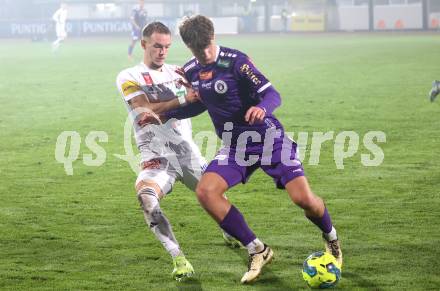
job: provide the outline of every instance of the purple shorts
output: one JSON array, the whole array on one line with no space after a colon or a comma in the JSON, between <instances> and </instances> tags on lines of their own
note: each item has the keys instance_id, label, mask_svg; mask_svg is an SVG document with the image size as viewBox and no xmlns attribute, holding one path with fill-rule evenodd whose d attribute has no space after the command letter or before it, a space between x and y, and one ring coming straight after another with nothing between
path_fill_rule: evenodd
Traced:
<instances>
[{"instance_id":1,"label":"purple shorts","mask_svg":"<svg viewBox=\"0 0 440 291\"><path fill-rule=\"evenodd\" d=\"M212 172L217 174L224 178L230 188L239 183L246 183L254 171L260 168L267 174L272 177L278 188L283 189L288 182L300 176L304 176L304 171L301 163L297 158L297 144L293 141L287 138L280 138L275 140L271 151L264 148L263 144L259 143L248 145L245 150L240 150L233 146L229 148L222 148L208 166L205 172ZM252 154L253 161L249 163L249 158Z\"/></svg>"},{"instance_id":2,"label":"purple shorts","mask_svg":"<svg viewBox=\"0 0 440 291\"><path fill-rule=\"evenodd\" d=\"M136 41L141 39L141 30L136 29L132 29L132 34L131 32L132 39Z\"/></svg>"}]
</instances>

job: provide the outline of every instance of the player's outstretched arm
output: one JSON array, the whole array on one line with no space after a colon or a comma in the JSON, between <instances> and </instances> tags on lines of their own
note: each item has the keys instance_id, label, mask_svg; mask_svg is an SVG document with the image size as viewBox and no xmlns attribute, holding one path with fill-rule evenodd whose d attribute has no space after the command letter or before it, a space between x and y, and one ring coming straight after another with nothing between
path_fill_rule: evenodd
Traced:
<instances>
[{"instance_id":1,"label":"player's outstretched arm","mask_svg":"<svg viewBox=\"0 0 440 291\"><path fill-rule=\"evenodd\" d=\"M178 119L184 119L193 117L199 115L208 109L206 107L201 101L197 101L197 102L192 103L187 106L168 111L161 115L161 119L162 121L166 121L173 118Z\"/></svg>"},{"instance_id":2,"label":"player's outstretched arm","mask_svg":"<svg viewBox=\"0 0 440 291\"><path fill-rule=\"evenodd\" d=\"M170 110L178 108L187 104L193 103L199 100L198 93L190 88L185 96L177 97L173 99L167 101L155 102L150 102L146 94L141 94L133 98L128 101L132 109L140 108L145 108L152 111L156 114L161 114Z\"/></svg>"},{"instance_id":3,"label":"player's outstretched arm","mask_svg":"<svg viewBox=\"0 0 440 291\"><path fill-rule=\"evenodd\" d=\"M118 76L116 82L119 90L125 100L132 110L135 110L139 115L140 120L138 123L141 125L149 123L161 123L159 116L164 113L173 109L178 108L184 105L193 103L199 100L198 92L189 87L187 90L187 94L183 96L177 97L166 101L158 102L153 102L149 99L147 94L143 91L141 87L127 71L123 71Z\"/></svg>"},{"instance_id":4,"label":"player's outstretched arm","mask_svg":"<svg viewBox=\"0 0 440 291\"><path fill-rule=\"evenodd\" d=\"M165 122L170 118L165 117L163 114L177 108L182 109L188 107L190 107L191 103L196 102L197 98L197 93L193 91L194 92L188 92L187 96L182 96L183 101L179 98L175 98L168 101L156 102L150 102L145 94L141 94L132 98L128 102L130 106L133 110L137 111L139 115L139 119L138 124L142 126L148 124L159 124ZM179 108L180 106L188 104L190 105L183 107ZM189 112L193 112L193 110L189 108Z\"/></svg>"}]
</instances>

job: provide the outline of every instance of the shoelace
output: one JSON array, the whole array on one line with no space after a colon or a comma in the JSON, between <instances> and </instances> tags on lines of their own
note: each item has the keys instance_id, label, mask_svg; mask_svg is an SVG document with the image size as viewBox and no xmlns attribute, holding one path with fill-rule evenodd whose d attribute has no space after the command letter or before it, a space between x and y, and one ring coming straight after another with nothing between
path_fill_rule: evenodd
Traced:
<instances>
[{"instance_id":1,"label":"shoelace","mask_svg":"<svg viewBox=\"0 0 440 291\"><path fill-rule=\"evenodd\" d=\"M338 241L336 240L332 241L329 241L328 244L329 245L331 250L332 250L332 254L335 256L339 256L339 250Z\"/></svg>"},{"instance_id":2,"label":"shoelace","mask_svg":"<svg viewBox=\"0 0 440 291\"><path fill-rule=\"evenodd\" d=\"M259 254L263 254L266 250L267 248L266 245L262 251L258 253L252 254L249 256L248 265L248 270L251 270L251 267L254 260L255 255Z\"/></svg>"},{"instance_id":3,"label":"shoelace","mask_svg":"<svg viewBox=\"0 0 440 291\"><path fill-rule=\"evenodd\" d=\"M251 254L249 257L248 264L248 270L251 270L252 262L253 264L255 254Z\"/></svg>"}]
</instances>

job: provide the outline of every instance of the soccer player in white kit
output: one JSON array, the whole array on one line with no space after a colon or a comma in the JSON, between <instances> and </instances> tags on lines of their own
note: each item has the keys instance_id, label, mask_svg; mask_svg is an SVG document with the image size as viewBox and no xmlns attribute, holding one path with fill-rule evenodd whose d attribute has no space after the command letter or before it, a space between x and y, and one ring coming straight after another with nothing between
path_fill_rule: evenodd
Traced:
<instances>
[{"instance_id":1,"label":"soccer player in white kit","mask_svg":"<svg viewBox=\"0 0 440 291\"><path fill-rule=\"evenodd\" d=\"M55 51L59 48L60 44L64 41L67 36L66 27L65 28L67 16L67 4L65 3L61 3L59 9L54 13L52 17L53 21L55 21L56 29L56 34L57 38L52 44L52 50Z\"/></svg>"},{"instance_id":2,"label":"soccer player in white kit","mask_svg":"<svg viewBox=\"0 0 440 291\"><path fill-rule=\"evenodd\" d=\"M197 100L198 93L185 87L181 76L176 73L177 66L164 63L171 43L171 33L167 26L159 22L152 22L143 29L141 44L144 51L143 62L134 67L121 71L117 78L117 86L122 95L133 120L136 142L141 154L141 170L135 183L135 187L139 201L143 209L145 221L156 237L173 258L174 269L172 275L177 280L192 276L194 272L193 267L185 257L173 233L170 223L162 211L159 204L160 200L171 191L174 183L179 180L194 192L199 180L206 166L206 162L192 138L191 120L187 119L170 121L164 124L159 121L157 125L142 124L156 115Z\"/></svg>"}]
</instances>

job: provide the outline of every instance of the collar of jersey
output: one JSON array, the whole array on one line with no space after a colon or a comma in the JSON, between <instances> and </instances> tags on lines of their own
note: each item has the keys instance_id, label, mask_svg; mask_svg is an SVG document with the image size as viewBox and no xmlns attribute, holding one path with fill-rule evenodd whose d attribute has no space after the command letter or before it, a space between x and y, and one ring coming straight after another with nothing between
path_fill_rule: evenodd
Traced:
<instances>
[{"instance_id":1,"label":"collar of jersey","mask_svg":"<svg viewBox=\"0 0 440 291\"><path fill-rule=\"evenodd\" d=\"M150 72L156 72L160 73L164 72L164 68L166 64L164 62L164 65L162 67L162 71L160 71L152 69L146 65L142 60L140 63L140 64L142 67L147 69L149 73Z\"/></svg>"}]
</instances>

